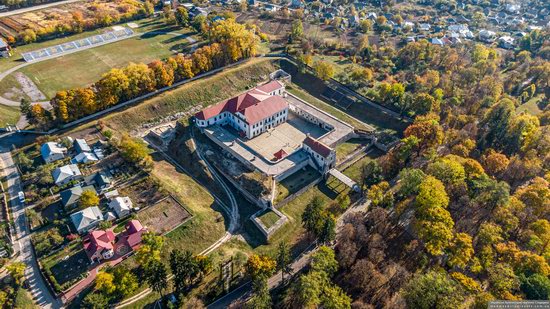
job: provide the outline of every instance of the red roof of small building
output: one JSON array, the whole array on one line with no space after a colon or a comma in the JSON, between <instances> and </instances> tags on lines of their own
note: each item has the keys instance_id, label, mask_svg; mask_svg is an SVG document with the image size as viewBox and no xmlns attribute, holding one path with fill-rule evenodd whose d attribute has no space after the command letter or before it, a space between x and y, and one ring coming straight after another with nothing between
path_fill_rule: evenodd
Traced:
<instances>
[{"instance_id":1,"label":"red roof of small building","mask_svg":"<svg viewBox=\"0 0 550 309\"><path fill-rule=\"evenodd\" d=\"M112 242L115 240L115 236L112 230L103 231L101 230L96 230L89 233L88 237L84 241L84 247L87 253L91 258L95 253L100 252L105 249L110 249L111 251L114 247Z\"/></svg>"},{"instance_id":2,"label":"red roof of small building","mask_svg":"<svg viewBox=\"0 0 550 309\"><path fill-rule=\"evenodd\" d=\"M282 149L280 150L275 153L274 154L275 159L278 160L279 160L287 156L288 154Z\"/></svg>"},{"instance_id":3,"label":"red roof of small building","mask_svg":"<svg viewBox=\"0 0 550 309\"><path fill-rule=\"evenodd\" d=\"M309 136L307 136L303 143L313 150L315 152L326 158L327 157L331 154L332 149L326 145L319 141Z\"/></svg>"},{"instance_id":4,"label":"red roof of small building","mask_svg":"<svg viewBox=\"0 0 550 309\"><path fill-rule=\"evenodd\" d=\"M195 117L200 120L206 120L226 112L234 114L239 112L245 116L246 121L249 125L254 124L261 120L266 118L282 110L288 106L288 103L283 99L281 97L268 95L268 93L282 87L282 85L277 81L272 81L272 82L256 88L232 98L221 102L206 108L195 114Z\"/></svg>"},{"instance_id":5,"label":"red roof of small building","mask_svg":"<svg viewBox=\"0 0 550 309\"><path fill-rule=\"evenodd\" d=\"M131 246L134 250L141 242L143 233L147 231L146 230L141 224L138 220L131 220L127 225L126 227L127 231L127 241L130 247Z\"/></svg>"}]
</instances>

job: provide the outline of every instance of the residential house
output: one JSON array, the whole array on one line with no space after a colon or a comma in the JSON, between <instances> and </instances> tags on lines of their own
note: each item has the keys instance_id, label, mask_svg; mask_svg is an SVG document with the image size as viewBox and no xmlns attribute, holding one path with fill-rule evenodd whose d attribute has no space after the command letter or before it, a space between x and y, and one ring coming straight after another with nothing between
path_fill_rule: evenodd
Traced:
<instances>
[{"instance_id":1,"label":"residential house","mask_svg":"<svg viewBox=\"0 0 550 309\"><path fill-rule=\"evenodd\" d=\"M85 152L90 152L92 151L88 144L87 144L86 140L82 139L75 139L73 143L73 146L78 154Z\"/></svg>"},{"instance_id":2,"label":"residential house","mask_svg":"<svg viewBox=\"0 0 550 309\"><path fill-rule=\"evenodd\" d=\"M67 151L67 148L61 146L57 143L53 142L46 142L48 143L44 143L41 147L41 155L43 159L46 163L50 163L59 160L63 159L66 155Z\"/></svg>"},{"instance_id":3,"label":"residential house","mask_svg":"<svg viewBox=\"0 0 550 309\"><path fill-rule=\"evenodd\" d=\"M98 192L103 192L107 190L111 187L112 181L112 180L108 173L106 172L101 171L85 177L84 182L88 185L92 185L96 188Z\"/></svg>"},{"instance_id":4,"label":"residential house","mask_svg":"<svg viewBox=\"0 0 550 309\"><path fill-rule=\"evenodd\" d=\"M126 217L130 215L130 212L133 206L133 204L130 198L126 196L127 197L117 197L111 200L109 204L109 208L113 210L116 214L119 219Z\"/></svg>"},{"instance_id":5,"label":"residential house","mask_svg":"<svg viewBox=\"0 0 550 309\"><path fill-rule=\"evenodd\" d=\"M92 206L94 207L89 207L82 210L74 213L70 216L73 224L78 233L81 234L85 233L97 227L101 221L105 220L101 211L97 206Z\"/></svg>"},{"instance_id":6,"label":"residential house","mask_svg":"<svg viewBox=\"0 0 550 309\"><path fill-rule=\"evenodd\" d=\"M275 80L257 87L235 97L206 108L196 114L195 115L197 126L203 128L213 125L230 125L242 135L250 139L260 134L285 122L288 118L289 108L288 104L282 96L284 92L284 84Z\"/></svg>"},{"instance_id":7,"label":"residential house","mask_svg":"<svg viewBox=\"0 0 550 309\"><path fill-rule=\"evenodd\" d=\"M84 191L91 191L96 192L95 188L92 186L88 186L82 187L81 185L77 185L61 192L60 193L61 202L65 209L66 208L72 208L79 200Z\"/></svg>"},{"instance_id":8,"label":"residential house","mask_svg":"<svg viewBox=\"0 0 550 309\"><path fill-rule=\"evenodd\" d=\"M0 57L7 58L11 56L11 49L7 42L5 41L3 40L5 39L0 38Z\"/></svg>"},{"instance_id":9,"label":"residential house","mask_svg":"<svg viewBox=\"0 0 550 309\"><path fill-rule=\"evenodd\" d=\"M478 33L478 36L481 41L489 43L494 41L496 36L496 33L492 31L484 29Z\"/></svg>"},{"instance_id":10,"label":"residential house","mask_svg":"<svg viewBox=\"0 0 550 309\"><path fill-rule=\"evenodd\" d=\"M126 226L126 230L127 242L128 244L134 251L137 250L140 245L142 241L142 235L147 232L147 228L143 227L139 220L130 220L130 221Z\"/></svg>"},{"instance_id":11,"label":"residential house","mask_svg":"<svg viewBox=\"0 0 550 309\"><path fill-rule=\"evenodd\" d=\"M515 47L514 40L512 37L508 36L503 36L498 39L499 46L506 49L512 49Z\"/></svg>"},{"instance_id":12,"label":"residential house","mask_svg":"<svg viewBox=\"0 0 550 309\"><path fill-rule=\"evenodd\" d=\"M86 253L92 263L98 263L104 260L111 259L114 255L114 247L115 235L113 231L111 230L104 231L100 230L91 231L87 236L83 238L83 245Z\"/></svg>"},{"instance_id":13,"label":"residential house","mask_svg":"<svg viewBox=\"0 0 550 309\"><path fill-rule=\"evenodd\" d=\"M95 154L88 152L82 152L78 154L72 159L71 158L71 163L89 163L98 161L98 159Z\"/></svg>"},{"instance_id":14,"label":"residential house","mask_svg":"<svg viewBox=\"0 0 550 309\"><path fill-rule=\"evenodd\" d=\"M70 164L57 168L52 171L52 173L55 185L62 186L74 180L82 179L82 175L81 172L76 164Z\"/></svg>"},{"instance_id":15,"label":"residential house","mask_svg":"<svg viewBox=\"0 0 550 309\"><path fill-rule=\"evenodd\" d=\"M427 23L421 23L419 24L417 29L420 31L426 32L431 30L431 25Z\"/></svg>"}]
</instances>

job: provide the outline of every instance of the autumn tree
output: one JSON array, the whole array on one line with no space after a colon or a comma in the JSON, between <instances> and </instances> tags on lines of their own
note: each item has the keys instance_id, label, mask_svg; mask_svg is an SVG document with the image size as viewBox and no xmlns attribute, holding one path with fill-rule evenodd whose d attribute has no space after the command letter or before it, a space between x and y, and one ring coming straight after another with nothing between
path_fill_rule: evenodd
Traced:
<instances>
[{"instance_id":1,"label":"autumn tree","mask_svg":"<svg viewBox=\"0 0 550 309\"><path fill-rule=\"evenodd\" d=\"M81 209L90 207L94 206L98 206L100 201L99 197L95 191L96 190L85 190L81 195L78 204Z\"/></svg>"},{"instance_id":2,"label":"autumn tree","mask_svg":"<svg viewBox=\"0 0 550 309\"><path fill-rule=\"evenodd\" d=\"M323 61L316 61L313 65L313 69L315 70L316 74L321 80L326 81L330 79L334 76L335 73L334 68L330 63Z\"/></svg>"},{"instance_id":3,"label":"autumn tree","mask_svg":"<svg viewBox=\"0 0 550 309\"><path fill-rule=\"evenodd\" d=\"M443 142L444 133L435 115L429 114L425 116L420 116L416 117L414 122L412 125L408 126L404 133L405 137L415 136L418 140L418 147L419 151L425 150L439 145Z\"/></svg>"},{"instance_id":4,"label":"autumn tree","mask_svg":"<svg viewBox=\"0 0 550 309\"><path fill-rule=\"evenodd\" d=\"M169 65L159 60L155 60L148 65L150 69L151 69L155 79L155 83L156 87L161 88L169 86L174 82L174 68Z\"/></svg>"},{"instance_id":5,"label":"autumn tree","mask_svg":"<svg viewBox=\"0 0 550 309\"><path fill-rule=\"evenodd\" d=\"M110 273L103 271L102 271L97 274L95 281L94 290L99 291L105 295L109 295L115 292L116 288L114 281L114 276Z\"/></svg>"},{"instance_id":6,"label":"autumn tree","mask_svg":"<svg viewBox=\"0 0 550 309\"><path fill-rule=\"evenodd\" d=\"M155 77L153 72L148 66L144 64L140 64L130 63L123 71L128 79L128 86L126 96L128 98L133 98L135 97L151 91L155 89L156 83Z\"/></svg>"},{"instance_id":7,"label":"autumn tree","mask_svg":"<svg viewBox=\"0 0 550 309\"><path fill-rule=\"evenodd\" d=\"M474 251L472 243L472 238L469 234L463 233L456 233L448 249L449 254L449 258L447 262L451 267L458 266L456 267L465 268L474 254Z\"/></svg>"},{"instance_id":8,"label":"autumn tree","mask_svg":"<svg viewBox=\"0 0 550 309\"><path fill-rule=\"evenodd\" d=\"M452 230L454 226L454 222L446 208L449 202L449 199L445 191L444 185L437 179L431 176L427 176L422 182L419 187L419 192L416 198L416 210L415 214L416 220L416 228L419 238L424 241L427 251L433 255L441 255L444 249L448 247L453 237Z\"/></svg>"},{"instance_id":9,"label":"autumn tree","mask_svg":"<svg viewBox=\"0 0 550 309\"><path fill-rule=\"evenodd\" d=\"M128 91L129 85L129 79L125 74L123 70L116 68L112 68L108 73L104 74L100 80L96 82L95 86L99 108L102 109L109 107L118 103L124 98Z\"/></svg>"},{"instance_id":10,"label":"autumn tree","mask_svg":"<svg viewBox=\"0 0 550 309\"><path fill-rule=\"evenodd\" d=\"M175 15L176 23L181 26L186 27L189 25L189 16L188 12L186 8L181 6L177 6L179 7L176 10Z\"/></svg>"},{"instance_id":11,"label":"autumn tree","mask_svg":"<svg viewBox=\"0 0 550 309\"><path fill-rule=\"evenodd\" d=\"M136 253L136 260L139 265L145 268L153 261L160 261L161 251L164 244L164 240L162 236L157 236L152 232L148 232L142 235L142 244L138 249Z\"/></svg>"}]
</instances>

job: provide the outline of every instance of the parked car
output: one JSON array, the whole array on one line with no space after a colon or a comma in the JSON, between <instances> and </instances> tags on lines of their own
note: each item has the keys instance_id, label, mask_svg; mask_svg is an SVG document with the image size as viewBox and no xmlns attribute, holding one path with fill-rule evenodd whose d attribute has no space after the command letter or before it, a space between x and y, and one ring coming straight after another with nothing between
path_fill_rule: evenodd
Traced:
<instances>
[{"instance_id":1,"label":"parked car","mask_svg":"<svg viewBox=\"0 0 550 309\"><path fill-rule=\"evenodd\" d=\"M25 195L23 191L20 191L18 194L19 202L23 204L25 203Z\"/></svg>"}]
</instances>

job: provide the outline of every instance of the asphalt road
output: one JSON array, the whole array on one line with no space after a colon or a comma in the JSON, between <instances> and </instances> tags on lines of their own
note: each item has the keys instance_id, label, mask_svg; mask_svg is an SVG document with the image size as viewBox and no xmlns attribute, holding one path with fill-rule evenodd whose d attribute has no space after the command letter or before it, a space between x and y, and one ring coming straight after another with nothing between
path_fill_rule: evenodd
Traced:
<instances>
[{"instance_id":1,"label":"asphalt road","mask_svg":"<svg viewBox=\"0 0 550 309\"><path fill-rule=\"evenodd\" d=\"M5 12L0 13L0 17L5 17L19 14L29 12L59 5L82 1L84 0L66 0L64 1L60 1L46 4L33 6Z\"/></svg>"},{"instance_id":2,"label":"asphalt road","mask_svg":"<svg viewBox=\"0 0 550 309\"><path fill-rule=\"evenodd\" d=\"M10 205L12 218L15 224L14 247L14 251L19 253L16 260L26 264L25 277L30 287L30 291L36 304L43 308L61 308L61 302L52 296L41 275L38 266L37 261L31 246L30 234L25 213L25 205L19 202L18 194L22 189L18 171L13 161L9 147L0 145L0 163L3 173L6 177L8 186L7 190L10 197Z\"/></svg>"}]
</instances>

